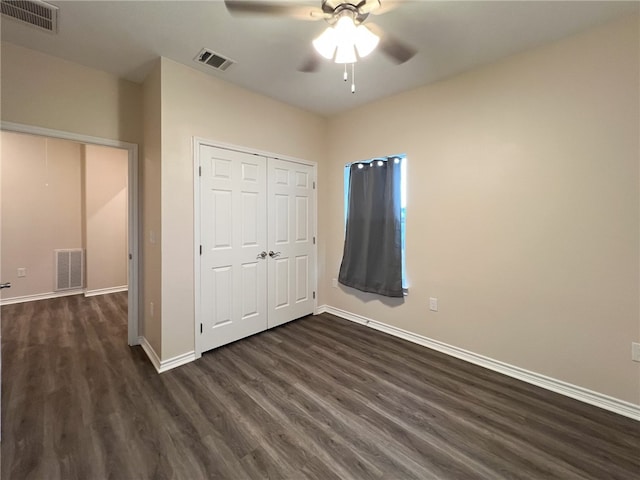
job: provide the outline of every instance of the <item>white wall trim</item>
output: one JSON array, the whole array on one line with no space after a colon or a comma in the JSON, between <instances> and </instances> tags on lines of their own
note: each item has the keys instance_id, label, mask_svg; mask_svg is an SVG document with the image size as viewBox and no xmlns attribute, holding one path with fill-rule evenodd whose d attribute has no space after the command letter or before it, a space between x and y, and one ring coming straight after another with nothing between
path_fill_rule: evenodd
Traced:
<instances>
[{"instance_id":1,"label":"white wall trim","mask_svg":"<svg viewBox=\"0 0 640 480\"><path fill-rule=\"evenodd\" d=\"M141 346L154 367L159 373L160 367L160 359L151 345L148 341L145 336L141 336L137 338L140 346Z\"/></svg>"},{"instance_id":2,"label":"white wall trim","mask_svg":"<svg viewBox=\"0 0 640 480\"><path fill-rule=\"evenodd\" d=\"M200 178L199 170L201 165L200 156L200 146L208 142L195 136L192 141L193 173L193 189L194 195L193 199L194 225L194 253L193 257L194 261L194 348L195 350L194 355L196 359L202 357L202 346L200 328L201 318L201 256L199 252L202 232L200 216L201 203Z\"/></svg>"},{"instance_id":3,"label":"white wall trim","mask_svg":"<svg viewBox=\"0 0 640 480\"><path fill-rule=\"evenodd\" d=\"M22 296L18 297L4 298L0 300L0 305L7 305L42 300L57 298L82 294L84 293L84 289L74 289L71 290L52 292Z\"/></svg>"},{"instance_id":4,"label":"white wall trim","mask_svg":"<svg viewBox=\"0 0 640 480\"><path fill-rule=\"evenodd\" d=\"M214 147L233 151L278 159L311 166L317 166L317 162L302 159L290 156L238 145L228 143L220 142L216 140L207 139L202 137L193 137L193 143L194 153L197 153L196 146L202 145L206 145Z\"/></svg>"},{"instance_id":5,"label":"white wall trim","mask_svg":"<svg viewBox=\"0 0 640 480\"><path fill-rule=\"evenodd\" d=\"M127 149L134 145L130 143L117 140L108 139L69 132L62 131L41 127L10 122L2 121L0 128L3 130L42 136L45 136L69 140L77 142L93 144L113 147Z\"/></svg>"},{"instance_id":6,"label":"white wall trim","mask_svg":"<svg viewBox=\"0 0 640 480\"><path fill-rule=\"evenodd\" d=\"M184 365L193 361L196 359L194 350L189 352L185 353L160 362L160 368L157 373L162 373L177 367Z\"/></svg>"},{"instance_id":7,"label":"white wall trim","mask_svg":"<svg viewBox=\"0 0 640 480\"><path fill-rule=\"evenodd\" d=\"M87 297L116 293L128 291L128 285L121 285L123 286L112 287L99 289L89 290L85 291L84 296Z\"/></svg>"},{"instance_id":8,"label":"white wall trim","mask_svg":"<svg viewBox=\"0 0 640 480\"><path fill-rule=\"evenodd\" d=\"M145 352L158 373L163 373L167 371L191 362L196 359L195 354L193 351L185 353L163 361L159 357L153 348L144 336L138 337L138 342Z\"/></svg>"},{"instance_id":9,"label":"white wall trim","mask_svg":"<svg viewBox=\"0 0 640 480\"><path fill-rule=\"evenodd\" d=\"M640 406L553 378L515 366L414 333L356 314L327 305L322 305L316 309L317 314L324 313L329 313L403 339L432 349L511 377L604 409L635 420L640 422Z\"/></svg>"}]
</instances>

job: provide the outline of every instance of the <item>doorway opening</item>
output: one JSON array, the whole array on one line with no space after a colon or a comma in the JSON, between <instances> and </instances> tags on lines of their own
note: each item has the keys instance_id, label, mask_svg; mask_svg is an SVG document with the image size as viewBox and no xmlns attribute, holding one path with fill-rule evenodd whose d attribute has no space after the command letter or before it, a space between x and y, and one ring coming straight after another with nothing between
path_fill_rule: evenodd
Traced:
<instances>
[{"instance_id":1,"label":"doorway opening","mask_svg":"<svg viewBox=\"0 0 640 480\"><path fill-rule=\"evenodd\" d=\"M18 208L11 209L19 224L39 221L35 217L45 218L38 206L56 216L53 239L53 243L40 242L41 258L33 262L34 268L11 264L8 271L5 266L9 259L3 258L3 268L18 280L32 279L29 275L40 276L37 282L20 282L20 286L29 285L25 290L3 295L2 304L81 293L87 296L128 291L128 324L127 341L129 345L139 345L138 320L139 276L138 253L138 146L134 144L25 125L2 122L0 126L4 140L8 138L17 150L23 148L25 157L31 153L35 155L34 166L31 171L27 165L17 166L16 178L26 179L24 185L11 185L12 202L25 202L25 211L39 212L32 218L25 218ZM8 233L4 220L1 235L21 249L20 228ZM46 205L47 199L63 199L59 205ZM24 244L31 240L25 236ZM80 201L74 205L73 199Z\"/></svg>"}]
</instances>

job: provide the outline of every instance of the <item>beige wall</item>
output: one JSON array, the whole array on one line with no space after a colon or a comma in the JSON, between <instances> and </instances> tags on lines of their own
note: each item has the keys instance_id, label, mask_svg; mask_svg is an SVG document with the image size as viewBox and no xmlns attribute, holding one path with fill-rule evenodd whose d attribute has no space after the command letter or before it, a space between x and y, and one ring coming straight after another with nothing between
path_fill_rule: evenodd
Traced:
<instances>
[{"instance_id":1,"label":"beige wall","mask_svg":"<svg viewBox=\"0 0 640 480\"><path fill-rule=\"evenodd\" d=\"M321 182L321 230L326 246L326 274L321 281L320 299L324 303L511 364L640 405L640 364L630 361L631 341L640 341L639 298L639 186L639 49L638 18L631 18L529 52L443 82L401 94L330 119L330 167ZM397 152L408 154L407 262L410 291L403 305L394 306L368 295L330 286L338 271L343 243L343 165L348 162ZM371 133L367 138L339 135L354 126ZM428 297L439 297L439 313L429 312Z\"/></svg>"},{"instance_id":2,"label":"beige wall","mask_svg":"<svg viewBox=\"0 0 640 480\"><path fill-rule=\"evenodd\" d=\"M162 321L161 286L162 273L161 262L161 129L162 122L161 109L161 81L160 60L159 58L143 84L144 141L142 149L140 166L142 182L141 205L142 211L140 244L142 259L141 283L144 294L140 301L141 328L140 334L144 336L157 354L161 356ZM152 313L150 303L155 305Z\"/></svg>"},{"instance_id":3,"label":"beige wall","mask_svg":"<svg viewBox=\"0 0 640 480\"><path fill-rule=\"evenodd\" d=\"M162 358L167 359L194 349L194 268L193 171L192 140L194 136L318 162L324 161L326 144L326 122L323 118L253 93L164 58L162 62L162 280Z\"/></svg>"},{"instance_id":4,"label":"beige wall","mask_svg":"<svg viewBox=\"0 0 640 480\"><path fill-rule=\"evenodd\" d=\"M1 150L0 165L1 189L2 249L0 256L2 282L12 282L12 288L0 291L3 299L50 293L55 289L55 268L54 249L82 248L81 189L81 144L66 141L0 131ZM26 268L26 277L17 278L17 268Z\"/></svg>"},{"instance_id":5,"label":"beige wall","mask_svg":"<svg viewBox=\"0 0 640 480\"><path fill-rule=\"evenodd\" d=\"M135 143L140 143L142 135L141 102L141 85L119 79L109 74L85 67L54 57L4 42L0 45L2 69L1 120L69 132Z\"/></svg>"},{"instance_id":6,"label":"beige wall","mask_svg":"<svg viewBox=\"0 0 640 480\"><path fill-rule=\"evenodd\" d=\"M128 151L109 147L86 145L84 159L84 219L86 259L86 273L85 286L88 294L99 290L127 286L128 262L128 191L127 187L128 177Z\"/></svg>"}]
</instances>

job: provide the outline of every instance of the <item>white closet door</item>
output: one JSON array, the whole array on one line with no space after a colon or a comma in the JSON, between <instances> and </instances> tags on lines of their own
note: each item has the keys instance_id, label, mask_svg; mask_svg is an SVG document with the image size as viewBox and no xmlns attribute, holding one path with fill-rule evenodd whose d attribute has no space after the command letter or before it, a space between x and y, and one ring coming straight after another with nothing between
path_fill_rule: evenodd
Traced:
<instances>
[{"instance_id":1,"label":"white closet door","mask_svg":"<svg viewBox=\"0 0 640 480\"><path fill-rule=\"evenodd\" d=\"M200 272L201 330L201 352L206 351L267 329L267 263L272 260L262 252L267 251L267 201L266 158L254 155L201 145L199 150L201 173L200 203L202 256Z\"/></svg>"},{"instance_id":2,"label":"white closet door","mask_svg":"<svg viewBox=\"0 0 640 480\"><path fill-rule=\"evenodd\" d=\"M269 158L268 163L268 205L268 244L269 248L268 289L268 324L269 328L312 313L314 309L315 261L314 235L315 215L313 184L313 166Z\"/></svg>"}]
</instances>

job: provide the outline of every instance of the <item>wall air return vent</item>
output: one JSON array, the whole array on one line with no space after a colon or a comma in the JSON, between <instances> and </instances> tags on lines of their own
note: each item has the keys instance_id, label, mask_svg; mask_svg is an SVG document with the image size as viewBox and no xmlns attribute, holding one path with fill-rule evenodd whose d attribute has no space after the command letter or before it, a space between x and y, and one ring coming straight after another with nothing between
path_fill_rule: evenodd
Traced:
<instances>
[{"instance_id":1,"label":"wall air return vent","mask_svg":"<svg viewBox=\"0 0 640 480\"><path fill-rule=\"evenodd\" d=\"M2 14L33 26L48 32L57 33L58 28L57 21L58 7L44 2L40 0L0 0L0 10Z\"/></svg>"},{"instance_id":2,"label":"wall air return vent","mask_svg":"<svg viewBox=\"0 0 640 480\"><path fill-rule=\"evenodd\" d=\"M55 255L56 279L55 291L74 289L79 289L83 287L84 258L83 249L57 249L53 251Z\"/></svg>"},{"instance_id":3,"label":"wall air return vent","mask_svg":"<svg viewBox=\"0 0 640 480\"><path fill-rule=\"evenodd\" d=\"M224 57L208 49L203 48L195 59L198 62L211 67L217 70L221 71L225 71L232 65L237 62L233 60Z\"/></svg>"}]
</instances>

